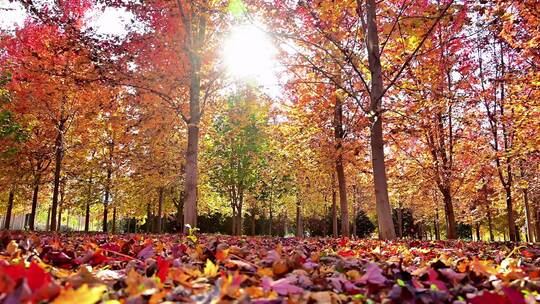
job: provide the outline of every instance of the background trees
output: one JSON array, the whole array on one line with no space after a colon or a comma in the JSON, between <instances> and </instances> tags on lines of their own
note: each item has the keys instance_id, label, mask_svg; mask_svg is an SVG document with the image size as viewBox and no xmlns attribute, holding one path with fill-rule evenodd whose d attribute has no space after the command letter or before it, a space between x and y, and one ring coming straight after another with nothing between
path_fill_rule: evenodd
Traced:
<instances>
[{"instance_id":1,"label":"background trees","mask_svg":"<svg viewBox=\"0 0 540 304\"><path fill-rule=\"evenodd\" d=\"M538 173L540 114L537 58L538 31L532 2L499 1L469 4L459 1L303 1L299 2L237 1L154 1L141 3L69 1L41 5L39 1L21 1L28 20L14 31L2 30L0 98L0 179L4 228L25 227L11 218L28 212L27 229L75 229L117 232L120 228L153 232L183 229L184 224L206 228L219 218L219 227L236 234L365 235L371 233L367 219L378 223L376 232L383 239L402 237L457 238L459 227L475 230L469 236L476 239L538 240L540 227ZM278 50L280 93L270 92L249 75L238 78L230 76L220 48L237 25L263 27ZM118 35L102 35L90 15L98 15L106 8L120 11L129 22Z\"/></svg>"}]
</instances>

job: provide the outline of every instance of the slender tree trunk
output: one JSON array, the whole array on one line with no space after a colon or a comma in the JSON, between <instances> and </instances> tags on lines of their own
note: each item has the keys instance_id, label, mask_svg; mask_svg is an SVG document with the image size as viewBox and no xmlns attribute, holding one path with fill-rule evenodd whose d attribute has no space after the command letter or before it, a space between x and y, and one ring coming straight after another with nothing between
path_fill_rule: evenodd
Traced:
<instances>
[{"instance_id":1,"label":"slender tree trunk","mask_svg":"<svg viewBox=\"0 0 540 304\"><path fill-rule=\"evenodd\" d=\"M271 197L269 208L269 221L270 219L269 228L269 235L272 236L273 234L273 210L272 206L273 202L272 197L272 192L271 194L270 193Z\"/></svg>"},{"instance_id":2,"label":"slender tree trunk","mask_svg":"<svg viewBox=\"0 0 540 304\"><path fill-rule=\"evenodd\" d=\"M480 222L477 222L476 225L476 239L477 241L481 241L480 228Z\"/></svg>"},{"instance_id":3,"label":"slender tree trunk","mask_svg":"<svg viewBox=\"0 0 540 304\"><path fill-rule=\"evenodd\" d=\"M52 201L52 210L51 208L52 215L51 220L50 231L56 231L57 229L56 217L57 213L59 191L62 165L64 140L64 130L65 120L62 113L58 126L58 131L55 143L55 162L54 181Z\"/></svg>"},{"instance_id":4,"label":"slender tree trunk","mask_svg":"<svg viewBox=\"0 0 540 304\"><path fill-rule=\"evenodd\" d=\"M4 228L5 230L9 230L10 228L12 213L13 205L14 203L15 189L16 188L12 187L9 192L8 200L7 205L6 216L4 224Z\"/></svg>"},{"instance_id":5,"label":"slender tree trunk","mask_svg":"<svg viewBox=\"0 0 540 304\"><path fill-rule=\"evenodd\" d=\"M303 223L301 206L301 202L299 197L297 197L296 208L296 237L303 237Z\"/></svg>"},{"instance_id":6,"label":"slender tree trunk","mask_svg":"<svg viewBox=\"0 0 540 304\"><path fill-rule=\"evenodd\" d=\"M536 242L540 242L540 210L537 210L536 213Z\"/></svg>"},{"instance_id":7,"label":"slender tree trunk","mask_svg":"<svg viewBox=\"0 0 540 304\"><path fill-rule=\"evenodd\" d=\"M48 210L47 215L46 229L44 230L49 231L50 227L51 215L51 207L50 207L46 210Z\"/></svg>"},{"instance_id":8,"label":"slender tree trunk","mask_svg":"<svg viewBox=\"0 0 540 304\"><path fill-rule=\"evenodd\" d=\"M150 203L147 203L147 207L146 224L146 228L145 226L146 233L150 233L151 232L152 224L151 225L152 219L151 208Z\"/></svg>"},{"instance_id":9,"label":"slender tree trunk","mask_svg":"<svg viewBox=\"0 0 540 304\"><path fill-rule=\"evenodd\" d=\"M332 215L332 233L333 237L337 237L338 235L337 210L336 197L336 193L335 188L333 188L332 193L332 210L331 208Z\"/></svg>"},{"instance_id":10,"label":"slender tree trunk","mask_svg":"<svg viewBox=\"0 0 540 304\"><path fill-rule=\"evenodd\" d=\"M111 156L110 157L110 162L107 169L107 174L105 187L105 191L103 205L104 203L103 218L103 232L107 232L108 230L108 210L110 193L110 189L112 173L112 151L110 151Z\"/></svg>"},{"instance_id":11,"label":"slender tree trunk","mask_svg":"<svg viewBox=\"0 0 540 304\"><path fill-rule=\"evenodd\" d=\"M32 200L32 204L31 211L29 219L29 230L34 232L35 228L35 219L37 210L38 198L40 182L41 176L38 174L35 178L34 183L34 187Z\"/></svg>"},{"instance_id":12,"label":"slender tree trunk","mask_svg":"<svg viewBox=\"0 0 540 304\"><path fill-rule=\"evenodd\" d=\"M397 210L398 231L398 236L399 238L403 238L403 208L400 206ZM401 206L401 201L400 204Z\"/></svg>"},{"instance_id":13,"label":"slender tree trunk","mask_svg":"<svg viewBox=\"0 0 540 304\"><path fill-rule=\"evenodd\" d=\"M444 205L445 209L446 225L447 239L456 239L457 235L456 230L456 225L454 212L453 207L451 194L449 189L444 189L443 194Z\"/></svg>"},{"instance_id":14,"label":"slender tree trunk","mask_svg":"<svg viewBox=\"0 0 540 304\"><path fill-rule=\"evenodd\" d=\"M253 207L251 213L251 235L254 236L255 236L256 232L256 218L255 211L256 211L255 207Z\"/></svg>"},{"instance_id":15,"label":"slender tree trunk","mask_svg":"<svg viewBox=\"0 0 540 304\"><path fill-rule=\"evenodd\" d=\"M334 127L335 145L336 155L335 166L338 183L340 201L341 221L341 234L348 237L350 235L349 222L349 214L347 196L346 179L344 171L343 158L343 145L342 143L344 138L343 121L343 107L342 100L336 94L334 112Z\"/></svg>"},{"instance_id":16,"label":"slender tree trunk","mask_svg":"<svg viewBox=\"0 0 540 304\"><path fill-rule=\"evenodd\" d=\"M162 230L162 212L164 197L164 187L160 187L158 190L158 195L159 195L158 199L158 203L157 222L156 232L161 234Z\"/></svg>"},{"instance_id":17,"label":"slender tree trunk","mask_svg":"<svg viewBox=\"0 0 540 304\"><path fill-rule=\"evenodd\" d=\"M379 230L379 237L382 239L395 239L396 236L392 218L391 208L388 195L388 189L386 171L384 156L384 144L382 122L382 107L383 87L382 68L380 60L379 38L378 36L376 18L376 0L366 0L367 46L369 67L371 78L370 106L371 120L372 124L370 130L370 139L376 203L376 207Z\"/></svg>"},{"instance_id":18,"label":"slender tree trunk","mask_svg":"<svg viewBox=\"0 0 540 304\"><path fill-rule=\"evenodd\" d=\"M88 201L86 202L85 217L85 222L84 231L87 232L89 231L90 219L90 202Z\"/></svg>"},{"instance_id":19,"label":"slender tree trunk","mask_svg":"<svg viewBox=\"0 0 540 304\"><path fill-rule=\"evenodd\" d=\"M197 227L197 197L198 175L198 153L199 131L199 125L201 112L200 105L200 82L201 60L199 52L205 39L206 29L206 22L205 18L202 14L197 17L198 25L196 33L189 33L192 37L192 49L189 55L190 66L189 113L189 118L187 122L188 128L188 136L186 153L185 182L184 224L188 224L193 227ZM187 228L184 226L184 232L187 232Z\"/></svg>"},{"instance_id":20,"label":"slender tree trunk","mask_svg":"<svg viewBox=\"0 0 540 304\"><path fill-rule=\"evenodd\" d=\"M357 213L357 190L356 185L353 185L353 204L352 208L353 212L352 219L353 217L352 224L352 236L353 234L356 238L357 236L357 227L356 223Z\"/></svg>"},{"instance_id":21,"label":"slender tree trunk","mask_svg":"<svg viewBox=\"0 0 540 304\"><path fill-rule=\"evenodd\" d=\"M113 208L112 229L112 234L115 234L116 232L117 216L117 209L115 205Z\"/></svg>"},{"instance_id":22,"label":"slender tree trunk","mask_svg":"<svg viewBox=\"0 0 540 304\"><path fill-rule=\"evenodd\" d=\"M440 240L441 239L440 232L439 217L438 208L436 208L434 227L435 232L435 236L436 240Z\"/></svg>"},{"instance_id":23,"label":"slender tree trunk","mask_svg":"<svg viewBox=\"0 0 540 304\"><path fill-rule=\"evenodd\" d=\"M522 189L523 196L524 208L527 232L527 237L529 242L533 242L534 240L534 230L531 215L529 203L529 197L528 186ZM520 175L523 180L526 180L526 176L524 171L524 167L523 160L520 160L519 163Z\"/></svg>"}]
</instances>

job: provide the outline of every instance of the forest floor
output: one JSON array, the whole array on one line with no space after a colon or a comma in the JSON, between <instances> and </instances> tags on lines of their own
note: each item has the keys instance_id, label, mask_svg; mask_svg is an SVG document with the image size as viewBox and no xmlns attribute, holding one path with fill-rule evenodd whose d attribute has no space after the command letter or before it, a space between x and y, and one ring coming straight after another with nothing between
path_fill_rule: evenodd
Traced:
<instances>
[{"instance_id":1,"label":"forest floor","mask_svg":"<svg viewBox=\"0 0 540 304\"><path fill-rule=\"evenodd\" d=\"M27 233L23 232L0 232L0 303L16 303L50 301L57 303L157 303L165 301L188 303L249 303L441 303L534 303L540 300L540 247L507 243L450 242L404 241L387 242L366 239L356 240L329 238L311 238L307 239L202 235L192 236L127 234L123 235Z\"/></svg>"}]
</instances>

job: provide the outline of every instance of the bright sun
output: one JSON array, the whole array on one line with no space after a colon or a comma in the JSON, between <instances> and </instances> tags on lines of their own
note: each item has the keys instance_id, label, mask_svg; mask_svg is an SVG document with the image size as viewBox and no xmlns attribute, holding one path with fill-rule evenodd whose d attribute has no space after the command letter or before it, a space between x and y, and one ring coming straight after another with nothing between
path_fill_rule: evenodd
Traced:
<instances>
[{"instance_id":1,"label":"bright sun","mask_svg":"<svg viewBox=\"0 0 540 304\"><path fill-rule=\"evenodd\" d=\"M224 45L224 61L231 76L243 79L255 80L260 84L265 85L275 81L275 61L276 49L265 32L256 26L247 24L235 26L231 31Z\"/></svg>"}]
</instances>

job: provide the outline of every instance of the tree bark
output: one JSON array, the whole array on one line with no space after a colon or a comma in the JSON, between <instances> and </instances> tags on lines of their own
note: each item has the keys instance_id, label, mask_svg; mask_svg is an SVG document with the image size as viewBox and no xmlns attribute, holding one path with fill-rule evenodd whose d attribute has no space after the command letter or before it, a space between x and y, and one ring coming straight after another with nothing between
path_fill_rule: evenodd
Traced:
<instances>
[{"instance_id":1,"label":"tree bark","mask_svg":"<svg viewBox=\"0 0 540 304\"><path fill-rule=\"evenodd\" d=\"M151 217L152 219L151 208L150 203L147 203L147 207L146 224L146 228L145 226L146 233L150 233L152 228L152 226L151 221L152 223Z\"/></svg>"},{"instance_id":2,"label":"tree bark","mask_svg":"<svg viewBox=\"0 0 540 304\"><path fill-rule=\"evenodd\" d=\"M452 197L449 189L444 189L443 193L443 197L445 210L446 225L447 239L456 239L457 235L456 228L455 215L454 213L452 201Z\"/></svg>"},{"instance_id":3,"label":"tree bark","mask_svg":"<svg viewBox=\"0 0 540 304\"><path fill-rule=\"evenodd\" d=\"M160 187L158 190L158 196L159 194L158 201L158 205L157 224L156 231L157 233L161 233L162 231L162 212L164 197L164 187Z\"/></svg>"},{"instance_id":4,"label":"tree bark","mask_svg":"<svg viewBox=\"0 0 540 304\"><path fill-rule=\"evenodd\" d=\"M528 242L533 242L534 240L534 235L533 220L531 217L531 215L529 203L529 190L527 185L526 187L522 189L523 197L524 208L527 232L527 238ZM523 180L526 180L526 175L524 171L524 167L523 162L524 161L520 160L519 165L520 171L520 175Z\"/></svg>"},{"instance_id":5,"label":"tree bark","mask_svg":"<svg viewBox=\"0 0 540 304\"><path fill-rule=\"evenodd\" d=\"M51 207L50 207L46 210L48 210L47 214L46 229L44 230L49 231L50 227L51 215Z\"/></svg>"},{"instance_id":6,"label":"tree bark","mask_svg":"<svg viewBox=\"0 0 540 304\"><path fill-rule=\"evenodd\" d=\"M367 28L367 37L366 41L368 54L369 69L371 76L370 109L370 117L372 124L370 131L370 140L374 181L374 185L379 232L380 239L395 239L396 236L391 213L391 207L389 201L387 180L384 156L384 145L382 123L382 107L383 87L382 68L380 58L379 40L376 21L376 0L366 0L366 6L367 16L366 20Z\"/></svg>"},{"instance_id":7,"label":"tree bark","mask_svg":"<svg viewBox=\"0 0 540 304\"><path fill-rule=\"evenodd\" d=\"M336 196L336 192L334 187L333 187L332 192L332 206L331 210L332 214L331 213L332 219L332 233L333 237L337 237L338 235L337 211ZM335 186L334 184L332 185Z\"/></svg>"},{"instance_id":8,"label":"tree bark","mask_svg":"<svg viewBox=\"0 0 540 304\"><path fill-rule=\"evenodd\" d=\"M57 136L55 142L55 162L54 181L52 201L51 214L51 218L50 231L57 231L57 224L56 219L58 204L58 200L60 184L61 173L63 156L64 152L64 134L65 118L62 112L57 128L58 126Z\"/></svg>"},{"instance_id":9,"label":"tree bark","mask_svg":"<svg viewBox=\"0 0 540 304\"><path fill-rule=\"evenodd\" d=\"M109 157L107 165L107 173L105 187L105 191L103 205L104 203L103 218L103 232L108 232L108 209L111 186L112 172L113 158L114 148L115 144L113 139L112 138L108 144L109 146Z\"/></svg>"},{"instance_id":10,"label":"tree bark","mask_svg":"<svg viewBox=\"0 0 540 304\"><path fill-rule=\"evenodd\" d=\"M536 213L536 242L540 242L540 210L537 210Z\"/></svg>"},{"instance_id":11,"label":"tree bark","mask_svg":"<svg viewBox=\"0 0 540 304\"><path fill-rule=\"evenodd\" d=\"M191 33L191 49L189 53L190 72L189 105L189 119L186 121L188 126L188 137L186 153L185 182L184 220L185 225L189 224L192 228L197 226L197 197L198 175L198 158L199 126L201 113L200 104L200 85L201 57L200 53L206 34L206 21L204 15L200 14L197 17L197 30ZM184 226L184 233L188 229Z\"/></svg>"},{"instance_id":12,"label":"tree bark","mask_svg":"<svg viewBox=\"0 0 540 304\"><path fill-rule=\"evenodd\" d=\"M338 183L340 201L341 221L341 235L348 237L350 235L349 222L349 213L347 197L346 179L344 171L343 158L343 141L344 137L343 122L343 104L341 98L335 95L334 120L334 131L336 156L335 165L336 172Z\"/></svg>"},{"instance_id":13,"label":"tree bark","mask_svg":"<svg viewBox=\"0 0 540 304\"><path fill-rule=\"evenodd\" d=\"M37 210L38 198L40 182L41 177L39 173L35 178L34 181L34 187L32 201L31 211L29 219L29 230L34 232L35 228L35 219Z\"/></svg>"},{"instance_id":14,"label":"tree bark","mask_svg":"<svg viewBox=\"0 0 540 304\"><path fill-rule=\"evenodd\" d=\"M10 229L12 213L13 205L14 203L15 189L16 188L12 187L9 192L8 200L7 205L6 216L4 224L4 228L5 230L9 230Z\"/></svg>"},{"instance_id":15,"label":"tree bark","mask_svg":"<svg viewBox=\"0 0 540 304\"><path fill-rule=\"evenodd\" d=\"M84 231L87 232L89 231L90 219L90 202L88 201L86 202L85 217L85 222Z\"/></svg>"},{"instance_id":16,"label":"tree bark","mask_svg":"<svg viewBox=\"0 0 540 304\"><path fill-rule=\"evenodd\" d=\"M517 234L516 232L513 212L512 192L510 184L509 186L505 186L506 200L507 222L509 235L509 239L512 243L517 241Z\"/></svg>"},{"instance_id":17,"label":"tree bark","mask_svg":"<svg viewBox=\"0 0 540 304\"><path fill-rule=\"evenodd\" d=\"M301 206L301 202L299 198L300 197L297 197L296 208L296 237L303 237L304 234L303 229L303 223Z\"/></svg>"},{"instance_id":18,"label":"tree bark","mask_svg":"<svg viewBox=\"0 0 540 304\"><path fill-rule=\"evenodd\" d=\"M112 234L115 234L116 232L117 216L117 209L115 205L113 208L112 229Z\"/></svg>"},{"instance_id":19,"label":"tree bark","mask_svg":"<svg viewBox=\"0 0 540 304\"><path fill-rule=\"evenodd\" d=\"M480 228L480 222L477 222L476 225L476 239L477 241L481 241Z\"/></svg>"},{"instance_id":20,"label":"tree bark","mask_svg":"<svg viewBox=\"0 0 540 304\"><path fill-rule=\"evenodd\" d=\"M436 208L435 219L434 225L435 235L436 240L440 240L441 239L440 230L439 217L438 208Z\"/></svg>"}]
</instances>

